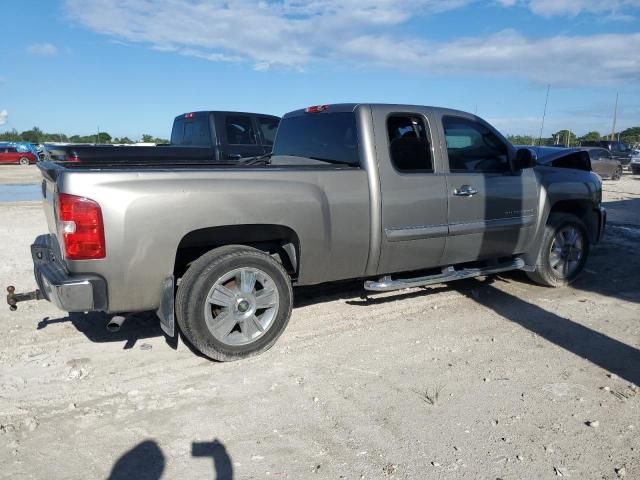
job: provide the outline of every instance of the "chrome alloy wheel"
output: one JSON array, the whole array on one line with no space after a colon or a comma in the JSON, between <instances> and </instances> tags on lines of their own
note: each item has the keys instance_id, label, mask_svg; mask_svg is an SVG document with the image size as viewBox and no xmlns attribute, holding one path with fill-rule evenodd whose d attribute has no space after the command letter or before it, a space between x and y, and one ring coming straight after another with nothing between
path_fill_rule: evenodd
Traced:
<instances>
[{"instance_id":1,"label":"chrome alloy wheel","mask_svg":"<svg viewBox=\"0 0 640 480\"><path fill-rule=\"evenodd\" d=\"M549 257L550 266L560 278L569 278L579 267L583 256L585 240L580 229L571 225L567 225L556 232L555 236L551 244L551 249Z\"/></svg>"},{"instance_id":2,"label":"chrome alloy wheel","mask_svg":"<svg viewBox=\"0 0 640 480\"><path fill-rule=\"evenodd\" d=\"M213 336L219 341L227 345L234 346L246 345L255 341L266 333L272 324L278 312L279 296L276 284L270 276L261 270L247 267L233 270L227 273L217 280L209 291L204 307L206 325Z\"/></svg>"}]
</instances>

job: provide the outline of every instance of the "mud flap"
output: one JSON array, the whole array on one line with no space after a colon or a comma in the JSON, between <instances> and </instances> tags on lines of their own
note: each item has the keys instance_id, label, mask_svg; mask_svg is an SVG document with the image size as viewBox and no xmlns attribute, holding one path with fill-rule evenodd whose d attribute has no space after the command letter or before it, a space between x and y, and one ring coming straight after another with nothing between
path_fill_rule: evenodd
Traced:
<instances>
[{"instance_id":1,"label":"mud flap","mask_svg":"<svg viewBox=\"0 0 640 480\"><path fill-rule=\"evenodd\" d=\"M156 313L160 320L160 325L165 334L170 337L173 338L175 334L175 320L174 297L175 288L174 285L174 277L171 275L165 279L163 283L160 307Z\"/></svg>"}]
</instances>

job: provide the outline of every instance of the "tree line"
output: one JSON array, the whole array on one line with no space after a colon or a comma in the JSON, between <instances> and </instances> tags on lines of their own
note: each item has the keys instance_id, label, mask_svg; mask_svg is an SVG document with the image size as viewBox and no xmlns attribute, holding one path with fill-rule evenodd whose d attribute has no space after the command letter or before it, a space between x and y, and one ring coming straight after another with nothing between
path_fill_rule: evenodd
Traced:
<instances>
[{"instance_id":1,"label":"tree line","mask_svg":"<svg viewBox=\"0 0 640 480\"><path fill-rule=\"evenodd\" d=\"M580 137L570 130L561 130L548 137L540 139L532 135L507 135L508 140L512 143L516 145L569 146L577 146L582 142L589 141L610 140L610 135L602 135L597 131L592 131ZM640 127L631 127L619 132L614 135L614 140L620 140L628 145L633 146L640 144Z\"/></svg>"},{"instance_id":2,"label":"tree line","mask_svg":"<svg viewBox=\"0 0 640 480\"><path fill-rule=\"evenodd\" d=\"M14 129L0 133L0 141L5 142L27 142L37 144L54 142L75 143L122 144L131 144L140 142L151 143L169 143L169 139L160 138L147 134L143 134L140 140L133 140L127 137L112 137L108 132L100 132L93 135L79 136L81 135L74 135L68 136L61 133L49 133L43 132L39 127L34 127L28 131L19 132Z\"/></svg>"}]
</instances>

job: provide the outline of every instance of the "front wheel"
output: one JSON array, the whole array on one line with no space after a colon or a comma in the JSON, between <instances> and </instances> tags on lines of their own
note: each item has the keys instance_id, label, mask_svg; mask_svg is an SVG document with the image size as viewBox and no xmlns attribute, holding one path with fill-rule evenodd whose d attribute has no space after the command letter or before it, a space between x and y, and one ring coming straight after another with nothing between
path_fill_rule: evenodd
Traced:
<instances>
[{"instance_id":1,"label":"front wheel","mask_svg":"<svg viewBox=\"0 0 640 480\"><path fill-rule=\"evenodd\" d=\"M19 160L19 164L23 166L29 165L30 163L29 159L26 157L21 157Z\"/></svg>"},{"instance_id":2,"label":"front wheel","mask_svg":"<svg viewBox=\"0 0 640 480\"><path fill-rule=\"evenodd\" d=\"M535 282L545 286L556 287L567 285L573 282L583 270L589 253L590 246L586 228L582 220L571 214L551 214L547 223L536 262L536 268L534 272L527 272L528 276Z\"/></svg>"},{"instance_id":3,"label":"front wheel","mask_svg":"<svg viewBox=\"0 0 640 480\"><path fill-rule=\"evenodd\" d=\"M193 263L182 278L176 297L176 318L183 334L196 349L210 358L220 361L236 360L259 354L270 348L284 331L291 315L293 294L289 276L280 263L264 252L245 246L226 246L208 252Z\"/></svg>"}]
</instances>

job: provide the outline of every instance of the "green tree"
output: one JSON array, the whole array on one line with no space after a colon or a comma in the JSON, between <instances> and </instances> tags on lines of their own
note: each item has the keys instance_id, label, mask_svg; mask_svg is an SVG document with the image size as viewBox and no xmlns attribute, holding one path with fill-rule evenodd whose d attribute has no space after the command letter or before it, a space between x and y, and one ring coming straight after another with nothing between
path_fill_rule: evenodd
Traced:
<instances>
[{"instance_id":1,"label":"green tree","mask_svg":"<svg viewBox=\"0 0 640 480\"><path fill-rule=\"evenodd\" d=\"M112 139L111 135L106 132L100 132L97 136L97 142L95 143L103 144L107 144L111 143Z\"/></svg>"},{"instance_id":2,"label":"green tree","mask_svg":"<svg viewBox=\"0 0 640 480\"><path fill-rule=\"evenodd\" d=\"M169 143L169 140L157 137L153 137L152 135L147 134L143 134L142 137L142 142L147 143L154 143L158 144L165 143Z\"/></svg>"},{"instance_id":3,"label":"green tree","mask_svg":"<svg viewBox=\"0 0 640 480\"><path fill-rule=\"evenodd\" d=\"M620 132L620 140L630 145L636 145L640 143L640 127L632 127L624 130Z\"/></svg>"},{"instance_id":4,"label":"green tree","mask_svg":"<svg viewBox=\"0 0 640 480\"><path fill-rule=\"evenodd\" d=\"M579 140L582 141L597 141L601 140L601 135L599 132L595 131L591 131L586 134L580 137Z\"/></svg>"},{"instance_id":5,"label":"green tree","mask_svg":"<svg viewBox=\"0 0 640 480\"><path fill-rule=\"evenodd\" d=\"M577 145L577 139L576 134L569 130L560 130L552 135L554 141L553 145L564 146L573 146Z\"/></svg>"},{"instance_id":6,"label":"green tree","mask_svg":"<svg viewBox=\"0 0 640 480\"><path fill-rule=\"evenodd\" d=\"M5 131L5 132L0 134L0 141L8 142L19 141L21 140L20 134L14 129L13 129L9 131Z\"/></svg>"},{"instance_id":7,"label":"green tree","mask_svg":"<svg viewBox=\"0 0 640 480\"><path fill-rule=\"evenodd\" d=\"M22 141L36 144L41 143L43 137L43 133L38 127L34 127L30 130L21 132L20 137Z\"/></svg>"}]
</instances>

